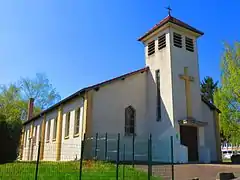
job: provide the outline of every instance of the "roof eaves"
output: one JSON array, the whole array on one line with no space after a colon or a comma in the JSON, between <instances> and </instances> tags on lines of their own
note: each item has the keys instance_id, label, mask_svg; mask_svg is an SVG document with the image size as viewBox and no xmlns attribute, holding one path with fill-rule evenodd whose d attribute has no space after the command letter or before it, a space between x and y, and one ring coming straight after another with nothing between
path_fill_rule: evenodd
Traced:
<instances>
[{"instance_id":1,"label":"roof eaves","mask_svg":"<svg viewBox=\"0 0 240 180\"><path fill-rule=\"evenodd\" d=\"M221 112L214 104L210 102L202 95L201 94L201 98L203 102L207 105L208 105L209 108L213 110L215 110L219 113L221 113Z\"/></svg>"},{"instance_id":2,"label":"roof eaves","mask_svg":"<svg viewBox=\"0 0 240 180\"><path fill-rule=\"evenodd\" d=\"M25 125L36 119L40 117L44 114L48 112L49 112L55 108L68 101L86 92L87 89L85 88L82 89L76 92L62 100L50 107L45 110L41 111L41 112L30 119L23 122L23 125Z\"/></svg>"},{"instance_id":3,"label":"roof eaves","mask_svg":"<svg viewBox=\"0 0 240 180\"><path fill-rule=\"evenodd\" d=\"M203 35L204 33L189 25L179 20L178 19L171 16L168 16L162 20L151 29L142 36L139 39L138 37L138 41L141 41L146 37L157 30L161 27L170 22L171 23L172 23L181 27L183 27L198 34Z\"/></svg>"}]
</instances>

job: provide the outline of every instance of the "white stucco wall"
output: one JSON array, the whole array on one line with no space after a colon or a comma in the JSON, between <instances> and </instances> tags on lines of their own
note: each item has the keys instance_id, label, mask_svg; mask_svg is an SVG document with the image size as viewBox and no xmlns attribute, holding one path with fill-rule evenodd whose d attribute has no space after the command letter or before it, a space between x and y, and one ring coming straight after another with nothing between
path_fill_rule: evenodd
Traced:
<instances>
[{"instance_id":1,"label":"white stucco wall","mask_svg":"<svg viewBox=\"0 0 240 180\"><path fill-rule=\"evenodd\" d=\"M199 70L198 59L197 38L188 33L171 28L171 39L172 43L171 50L171 63L172 81L173 97L173 101L174 115L175 123L178 124L178 120L182 119L187 117L186 100L185 85L185 81L179 78L179 74L184 74L184 67L188 67L188 74L193 77L194 77L194 81L190 83L190 87L192 112L192 116L201 122L202 118L200 88ZM175 47L173 44L173 31L182 35L182 48ZM193 39L194 43L194 52L187 51L186 49L185 42L185 38L186 36Z\"/></svg>"},{"instance_id":2,"label":"white stucco wall","mask_svg":"<svg viewBox=\"0 0 240 180\"><path fill-rule=\"evenodd\" d=\"M61 160L65 161L66 160L74 160L75 158L79 159L80 157L81 150L81 146L82 136L81 138L82 133L80 133L78 137L74 137L74 123L76 110L79 106L80 108L80 121L79 132L82 132L83 124L83 109L84 103L82 98L78 98L68 103L63 106L63 115L62 134L62 145ZM69 138L67 139L65 139L64 134L65 136L66 114L68 112L70 112L70 120L69 129L70 127L69 134Z\"/></svg>"},{"instance_id":3,"label":"white stucco wall","mask_svg":"<svg viewBox=\"0 0 240 180\"><path fill-rule=\"evenodd\" d=\"M22 159L24 160L28 160L28 156L30 148L29 149L30 143L29 137L30 133L30 126L31 128L30 124L29 124L25 126L24 137L23 153Z\"/></svg>"},{"instance_id":4,"label":"white stucco wall","mask_svg":"<svg viewBox=\"0 0 240 180\"><path fill-rule=\"evenodd\" d=\"M208 123L208 125L204 127L205 147L206 146L210 151L210 155L211 161L216 161L217 159L216 143L215 132L215 126L213 112L203 101L202 103L202 109L203 121Z\"/></svg>"},{"instance_id":5,"label":"white stucco wall","mask_svg":"<svg viewBox=\"0 0 240 180\"><path fill-rule=\"evenodd\" d=\"M105 86L100 87L99 91L93 91L92 124L92 135L95 135L95 133L102 133L102 134L106 132L110 134L114 134L121 133L123 136L125 132L124 126L125 124L125 108L131 105L136 111L136 118L135 131L138 136L147 133L147 129L146 127L149 123L147 118L146 120L146 71L126 78L123 80L116 81L112 83Z\"/></svg>"},{"instance_id":6,"label":"white stucco wall","mask_svg":"<svg viewBox=\"0 0 240 180\"><path fill-rule=\"evenodd\" d=\"M148 74L147 95L147 118L150 123L149 124L150 132L155 136L159 136L163 133L169 128L174 127L173 120L173 106L172 102L173 98L172 89L172 81L171 64L170 57L171 59L170 48L169 28L161 32L160 32L155 36L151 38L145 42L145 52L146 66L149 66L151 72ZM159 69L160 71L160 85L161 107L161 120L157 122L157 114L156 110L157 106L157 95L156 86L155 71ZM166 47L162 49L158 50L158 37L166 33ZM153 40L155 40L155 53L149 56L148 55L148 49L147 44Z\"/></svg>"},{"instance_id":7,"label":"white stucco wall","mask_svg":"<svg viewBox=\"0 0 240 180\"><path fill-rule=\"evenodd\" d=\"M82 136L81 138L82 133L80 133L78 137L73 137L74 131L74 127L75 111L79 106L80 108L80 123L79 132L82 132L83 114L83 99L78 97L68 102L63 105L62 138L61 160L74 160L75 158L79 159L81 150L81 142ZM50 161L55 161L56 159L56 142L53 138L54 122L54 120L57 116L58 108L46 113L46 123L44 139L44 156L43 160ZM37 158L38 142L40 139L40 127L43 120L43 116L39 118L34 120L33 125L34 125L33 136L35 135L35 130L37 130L36 145L31 146L31 141L27 139L27 142L23 149L23 159L21 160L36 160ZM65 121L66 113L70 111L71 112L70 121L69 138L67 139L64 138L65 128ZM27 137L29 137L31 123L25 125L25 130L27 133ZM49 142L46 142L48 127L49 123L51 123L50 131L50 135ZM28 154L32 155L30 154L32 153L33 154L33 158L28 158ZM26 139L26 134L25 132L24 139L24 143Z\"/></svg>"},{"instance_id":8,"label":"white stucco wall","mask_svg":"<svg viewBox=\"0 0 240 180\"><path fill-rule=\"evenodd\" d=\"M36 160L37 158L37 154L39 138L41 121L41 118L40 118L35 121L34 120L33 127L33 138L29 139L30 135L30 131L32 123L32 122L26 125L25 124L24 140L23 153L22 160ZM37 131L37 132L35 135L35 131ZM35 143L32 142L35 141ZM34 136L36 135L36 137Z\"/></svg>"},{"instance_id":9,"label":"white stucco wall","mask_svg":"<svg viewBox=\"0 0 240 180\"><path fill-rule=\"evenodd\" d=\"M44 152L44 160L51 160L51 161L56 159L56 142L57 141L53 140L54 121L54 120L57 116L57 112L58 112L57 108L52 111L46 114L46 122L45 131ZM45 141L47 140L48 127L50 123L50 133L49 142Z\"/></svg>"}]
</instances>

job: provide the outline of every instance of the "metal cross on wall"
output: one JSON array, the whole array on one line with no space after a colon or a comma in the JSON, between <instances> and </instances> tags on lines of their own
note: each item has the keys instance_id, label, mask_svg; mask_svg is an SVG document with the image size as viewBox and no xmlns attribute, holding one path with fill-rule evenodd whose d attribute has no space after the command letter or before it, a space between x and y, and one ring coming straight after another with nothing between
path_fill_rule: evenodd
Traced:
<instances>
[{"instance_id":1,"label":"metal cross on wall","mask_svg":"<svg viewBox=\"0 0 240 180\"><path fill-rule=\"evenodd\" d=\"M184 67L184 74L182 75L180 74L179 76L181 80L182 78L185 82L185 87L186 103L187 113L187 117L192 117L192 111L191 96L190 82L193 82L194 81L194 77L188 75L188 67Z\"/></svg>"}]
</instances>

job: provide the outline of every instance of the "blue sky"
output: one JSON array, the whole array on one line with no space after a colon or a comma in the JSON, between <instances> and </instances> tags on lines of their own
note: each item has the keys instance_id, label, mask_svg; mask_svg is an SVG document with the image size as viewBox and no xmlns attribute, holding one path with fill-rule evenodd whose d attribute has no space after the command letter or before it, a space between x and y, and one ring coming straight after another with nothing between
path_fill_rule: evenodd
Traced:
<instances>
[{"instance_id":1,"label":"blue sky","mask_svg":"<svg viewBox=\"0 0 240 180\"><path fill-rule=\"evenodd\" d=\"M172 15L204 32L204 36L200 38L198 44L199 52L200 74L202 79L205 76L211 76L217 81L220 76L220 60L223 48L223 42L226 41L231 43L239 39L240 25L238 12L240 5L240 1L206 0L197 1L185 0L106 0L102 1L96 0L75 0L68 1L62 0L10 1L0 1L0 84L7 84L18 80L20 76L25 77L34 77L37 72L45 73L63 98L82 88L137 69L144 67L144 56L143 45L137 41L137 38L143 34L168 14L165 7L170 4L173 10Z\"/></svg>"}]
</instances>

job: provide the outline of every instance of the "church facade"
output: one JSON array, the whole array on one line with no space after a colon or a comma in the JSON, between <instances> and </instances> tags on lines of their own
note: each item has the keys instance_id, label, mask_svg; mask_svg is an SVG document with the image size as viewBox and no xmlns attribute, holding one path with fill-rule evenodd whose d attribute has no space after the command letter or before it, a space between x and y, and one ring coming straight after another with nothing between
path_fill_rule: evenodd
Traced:
<instances>
[{"instance_id":1,"label":"church facade","mask_svg":"<svg viewBox=\"0 0 240 180\"><path fill-rule=\"evenodd\" d=\"M131 137L135 135L136 139L147 138L151 132L153 139L153 161L170 162L169 156L170 152L169 144L171 135L174 141L174 162L208 162L221 160L221 155L219 125L219 115L220 111L216 107L201 96L198 59L197 39L204 33L169 15L153 27L153 28L138 39L144 46L145 62L146 66L143 68L107 81L85 88L75 93L34 117L30 116L28 120L24 122L24 129L21 144L21 160L36 160L38 145L37 141L41 141L40 156L40 160L54 160L58 161L80 159L81 143L85 134L88 137L94 137L96 133L103 134L107 133L112 135L120 133L122 141L126 144L132 143ZM147 155L147 143L136 143L136 153ZM144 155L138 159L144 161ZM91 151L91 145L86 147ZM34 103L30 102L30 107Z\"/></svg>"}]
</instances>

